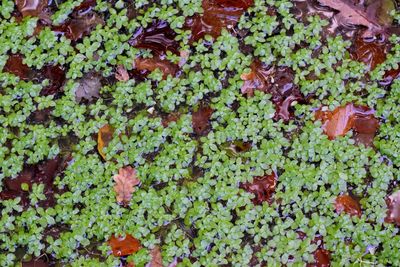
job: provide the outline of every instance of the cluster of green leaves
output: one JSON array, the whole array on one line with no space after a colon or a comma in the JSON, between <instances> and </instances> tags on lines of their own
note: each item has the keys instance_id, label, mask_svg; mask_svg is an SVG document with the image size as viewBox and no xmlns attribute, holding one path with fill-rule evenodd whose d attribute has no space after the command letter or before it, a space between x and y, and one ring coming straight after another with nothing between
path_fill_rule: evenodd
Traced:
<instances>
[{"instance_id":1,"label":"cluster of green leaves","mask_svg":"<svg viewBox=\"0 0 400 267\"><path fill-rule=\"evenodd\" d=\"M202 12L201 1L192 0L126 1L111 2L98 0L95 11L106 20L76 44L45 27L38 35L33 35L38 18L25 18L19 22L12 16L15 1L3 0L0 7L0 49L0 70L5 64L9 54L20 53L29 67L40 70L46 64L62 65L67 71L67 80L60 96L39 96L46 83L25 82L10 73L0 72L0 189L4 188L2 180L18 175L25 165L71 153L73 159L54 183L60 190L55 207L43 208L37 205L43 198L43 185L35 184L29 192L29 207L23 209L19 198L0 201L0 266L8 266L32 256L37 257L45 253L60 262L74 266L118 266L120 259L109 254L110 249L106 242L111 235L129 233L140 240L144 248L127 258L142 267L150 260L148 249L160 244L165 265L179 256L182 266L214 266L226 264L241 266L264 262L272 266L283 264L296 265L314 261L312 254L318 246L312 240L321 235L335 265L363 264L370 261L375 264L400 265L400 257L393 252L400 248L397 227L383 222L386 212L385 198L400 175L400 122L399 117L400 81L396 80L386 91L378 83L386 70L399 67L400 53L399 37L391 37L393 46L385 62L370 73L370 80L365 83L366 65L351 60L348 50L351 44L340 36L323 37L328 22L315 15L300 23L291 12L292 0L256 0L233 29L224 29L217 40L209 36L191 45L188 40L190 32L182 27L186 17ZM106 78L113 75L117 64L131 70L133 59L138 56L148 57L150 52L131 47L127 41L138 27L149 25L153 19L166 20L177 35L181 50L191 52L178 77L162 78L162 73L157 69L143 81L112 82L103 86L98 99L80 103L75 100L76 80L89 72L99 73ZM265 63L290 67L295 73L295 81L304 95L313 94L315 99L310 103L295 106L296 119L286 123L274 120L275 108L270 95L257 91L253 97L244 97L239 90L243 83L240 77L256 56ZM374 149L355 145L350 133L335 140L328 140L321 130L321 123L314 121L312 109L323 104L333 108L350 101L366 104L375 109L381 123ZM135 166L141 183L127 208L116 204L112 177L122 166ZM240 188L239 184L272 172L279 174L273 204L253 205L253 195ZM360 218L336 213L333 204L336 196L350 192L360 197L363 214ZM192 110L205 102L213 109L210 132L205 136L195 136L192 127ZM97 152L95 135L104 124L110 124L115 130L112 140L105 149L106 161ZM81 1L68 0L59 5L52 17L54 24L61 24ZM236 153L227 152L226 145L236 141L251 143L250 150ZM51 108L50 120L36 124L30 120L32 113ZM162 117L171 112L179 114L177 121L163 126ZM137 17L128 19L128 10L135 8ZM175 62L179 61L178 57L168 53L168 58ZM304 239L299 239L298 230L306 234ZM53 230L57 232L56 236L47 234Z\"/></svg>"}]
</instances>

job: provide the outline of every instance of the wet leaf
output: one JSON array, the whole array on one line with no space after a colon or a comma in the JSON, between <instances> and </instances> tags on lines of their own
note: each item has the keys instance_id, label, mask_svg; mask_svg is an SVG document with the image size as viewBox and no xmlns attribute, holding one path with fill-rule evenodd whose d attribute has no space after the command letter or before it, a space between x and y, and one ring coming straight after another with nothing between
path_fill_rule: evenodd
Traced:
<instances>
[{"instance_id":1,"label":"wet leaf","mask_svg":"<svg viewBox=\"0 0 400 267\"><path fill-rule=\"evenodd\" d=\"M100 76L92 73L86 73L82 78L78 80L78 86L75 91L76 101L80 103L82 99L85 99L90 101L94 98L98 98L100 96L99 93L101 87Z\"/></svg>"},{"instance_id":2,"label":"wet leaf","mask_svg":"<svg viewBox=\"0 0 400 267\"><path fill-rule=\"evenodd\" d=\"M116 69L115 78L120 81L127 81L129 80L129 76L128 71L123 67L125 66L119 65L118 65Z\"/></svg>"},{"instance_id":3,"label":"wet leaf","mask_svg":"<svg viewBox=\"0 0 400 267\"><path fill-rule=\"evenodd\" d=\"M113 127L107 124L105 125L99 129L97 142L98 142L97 148L99 153L102 157L105 161L106 160L106 156L103 150L104 148L108 146L108 145L111 141L113 139L114 129Z\"/></svg>"},{"instance_id":4,"label":"wet leaf","mask_svg":"<svg viewBox=\"0 0 400 267\"><path fill-rule=\"evenodd\" d=\"M321 120L323 124L322 127L326 135L332 140L339 136L342 136L351 130L355 130L355 134L354 138L364 145L368 146L372 146L372 141L379 127L379 121L374 116L374 110L364 106L360 106L350 103L345 106L338 107L333 111L317 111L315 115L316 119Z\"/></svg>"},{"instance_id":5,"label":"wet leaf","mask_svg":"<svg viewBox=\"0 0 400 267\"><path fill-rule=\"evenodd\" d=\"M80 5L74 8L74 11L79 11L81 13L86 13L88 12L95 7L97 3L96 0L84 0Z\"/></svg>"},{"instance_id":6,"label":"wet leaf","mask_svg":"<svg viewBox=\"0 0 400 267\"><path fill-rule=\"evenodd\" d=\"M60 34L64 34L67 38L72 40L77 41L87 35L89 35L92 30L98 25L103 25L104 21L97 13L93 12L88 12L86 13L78 14L74 14L72 19L69 20L62 25L53 27L52 30Z\"/></svg>"},{"instance_id":7,"label":"wet leaf","mask_svg":"<svg viewBox=\"0 0 400 267\"><path fill-rule=\"evenodd\" d=\"M124 237L115 237L114 235L109 239L108 243L110 246L112 250L113 255L117 257L125 256L130 255L138 251L141 247L139 240L138 240L129 234L125 234L127 235Z\"/></svg>"},{"instance_id":8,"label":"wet leaf","mask_svg":"<svg viewBox=\"0 0 400 267\"><path fill-rule=\"evenodd\" d=\"M177 73L178 69L177 65L174 64L167 60L160 59L159 57L155 57L151 58L136 58L135 61L134 68L140 71L146 71L151 72L157 69L161 70L163 74L163 79L166 79L168 75L175 77L176 73ZM142 74L146 76L146 73Z\"/></svg>"},{"instance_id":9,"label":"wet leaf","mask_svg":"<svg viewBox=\"0 0 400 267\"><path fill-rule=\"evenodd\" d=\"M201 106L198 110L192 113L192 125L194 132L198 135L206 135L211 129L210 121L209 121L212 115L213 111L210 107L206 106Z\"/></svg>"},{"instance_id":10,"label":"wet leaf","mask_svg":"<svg viewBox=\"0 0 400 267\"><path fill-rule=\"evenodd\" d=\"M272 174L259 177L254 177L253 182L242 183L240 187L247 191L248 192L254 194L255 196L252 200L252 202L256 205L260 205L264 202L267 201L270 205L272 202L272 195L274 194L277 182L277 176L274 172Z\"/></svg>"},{"instance_id":11,"label":"wet leaf","mask_svg":"<svg viewBox=\"0 0 400 267\"><path fill-rule=\"evenodd\" d=\"M387 208L387 215L385 219L386 224L387 223L392 223L398 225L396 226L400 226L400 190L396 191L389 196L386 200Z\"/></svg>"},{"instance_id":12,"label":"wet leaf","mask_svg":"<svg viewBox=\"0 0 400 267\"><path fill-rule=\"evenodd\" d=\"M370 40L360 37L362 36L356 36L354 43L351 53L352 59L365 63L370 71L376 68L376 66L384 62L386 58L387 48L385 43L374 40Z\"/></svg>"},{"instance_id":13,"label":"wet leaf","mask_svg":"<svg viewBox=\"0 0 400 267\"><path fill-rule=\"evenodd\" d=\"M43 13L48 4L48 0L15 0L18 11L25 17L28 16L36 17L40 17Z\"/></svg>"},{"instance_id":14,"label":"wet leaf","mask_svg":"<svg viewBox=\"0 0 400 267\"><path fill-rule=\"evenodd\" d=\"M275 105L276 110L275 117L277 120L281 119L285 121L289 121L293 117L293 113L291 109L292 105L298 101L303 101L303 97L298 87L294 83L294 74L292 70L286 67L273 67L267 66L257 59L250 65L251 71L248 73L242 73L241 78L244 82L241 88L241 93L249 96L253 96L256 89L272 95L272 101Z\"/></svg>"},{"instance_id":15,"label":"wet leaf","mask_svg":"<svg viewBox=\"0 0 400 267\"><path fill-rule=\"evenodd\" d=\"M11 73L19 77L20 79L27 80L32 76L32 72L30 68L27 65L23 63L23 59L22 55L17 54L13 54L8 57L8 58L3 70L5 72Z\"/></svg>"},{"instance_id":16,"label":"wet leaf","mask_svg":"<svg viewBox=\"0 0 400 267\"><path fill-rule=\"evenodd\" d=\"M49 95L53 95L61 91L66 78L65 70L59 66L55 65L46 65L41 71L41 73L44 79L48 79L50 84L44 88L42 90L40 94L45 96Z\"/></svg>"},{"instance_id":17,"label":"wet leaf","mask_svg":"<svg viewBox=\"0 0 400 267\"><path fill-rule=\"evenodd\" d=\"M363 34L363 37L373 37L378 34L381 34L385 32L385 24L388 20L384 17L386 12L388 11L387 8L389 8L388 4L384 3L386 1L374 1L366 8L360 4L356 4L351 0L318 0L322 5L327 6L338 11L339 12L336 16L338 22L343 25L351 25L362 26L367 27Z\"/></svg>"},{"instance_id":18,"label":"wet leaf","mask_svg":"<svg viewBox=\"0 0 400 267\"><path fill-rule=\"evenodd\" d=\"M177 35L174 30L171 29L166 21L154 20L151 25L144 29L143 27L138 28L129 41L129 44L137 48L148 49L154 52L155 55L159 56L164 54L168 51L171 51L172 53L179 54L178 48L180 47L179 42L175 41L175 38Z\"/></svg>"},{"instance_id":19,"label":"wet leaf","mask_svg":"<svg viewBox=\"0 0 400 267\"><path fill-rule=\"evenodd\" d=\"M132 194L135 190L135 186L136 186L141 183L140 182L136 175L136 170L129 166L122 168L119 169L119 173L115 175L114 176L113 178L115 182L114 189L116 193L116 198L118 203L122 203L125 205L129 204L130 201L132 197Z\"/></svg>"},{"instance_id":20,"label":"wet leaf","mask_svg":"<svg viewBox=\"0 0 400 267\"><path fill-rule=\"evenodd\" d=\"M357 200L348 195L341 195L336 198L334 206L337 213L341 213L344 212L352 216L356 216L361 217L362 213L360 205Z\"/></svg>"},{"instance_id":21,"label":"wet leaf","mask_svg":"<svg viewBox=\"0 0 400 267\"><path fill-rule=\"evenodd\" d=\"M234 26L239 20L241 16L249 7L253 5L253 0L203 0L202 5L204 11L202 15L197 14L192 17L186 19L185 27L191 30L192 34L190 39L192 42L198 40L202 38L206 35L210 35L215 38L219 36L223 28L230 27Z\"/></svg>"},{"instance_id":22,"label":"wet leaf","mask_svg":"<svg viewBox=\"0 0 400 267\"><path fill-rule=\"evenodd\" d=\"M241 153L249 151L251 149L252 145L250 142L236 141L232 141L234 142L227 142L223 144L222 145L222 149L226 151L228 156L234 157L238 156Z\"/></svg>"},{"instance_id":23,"label":"wet leaf","mask_svg":"<svg viewBox=\"0 0 400 267\"><path fill-rule=\"evenodd\" d=\"M330 252L324 249L320 248L318 248L313 254L315 262L311 264L307 264L307 267L329 267L330 265Z\"/></svg>"}]
</instances>

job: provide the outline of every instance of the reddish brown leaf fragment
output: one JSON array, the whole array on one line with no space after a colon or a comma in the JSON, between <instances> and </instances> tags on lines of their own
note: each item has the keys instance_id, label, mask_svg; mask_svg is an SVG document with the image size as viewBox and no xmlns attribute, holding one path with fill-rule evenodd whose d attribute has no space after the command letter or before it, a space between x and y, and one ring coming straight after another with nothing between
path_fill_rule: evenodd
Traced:
<instances>
[{"instance_id":1,"label":"reddish brown leaf fragment","mask_svg":"<svg viewBox=\"0 0 400 267\"><path fill-rule=\"evenodd\" d=\"M216 39L221 33L222 29L227 27L236 25L242 14L253 4L253 0L203 0L202 5L204 11L202 15L197 14L192 17L186 19L185 26L186 28L190 29L192 33L190 41L196 41L202 38L206 35L210 35Z\"/></svg>"},{"instance_id":2,"label":"reddish brown leaf fragment","mask_svg":"<svg viewBox=\"0 0 400 267\"><path fill-rule=\"evenodd\" d=\"M5 72L11 73L17 76L21 79L25 80L29 79L32 75L32 71L31 70L27 65L23 63L23 58L21 55L17 54L13 54L8 57L8 58L3 70Z\"/></svg>"},{"instance_id":3,"label":"reddish brown leaf fragment","mask_svg":"<svg viewBox=\"0 0 400 267\"><path fill-rule=\"evenodd\" d=\"M118 65L116 69L115 78L120 81L127 81L129 80L129 76L128 71L123 67L125 66L119 65Z\"/></svg>"},{"instance_id":4,"label":"reddish brown leaf fragment","mask_svg":"<svg viewBox=\"0 0 400 267\"><path fill-rule=\"evenodd\" d=\"M65 70L59 66L55 65L46 65L41 71L42 75L44 79L49 79L50 84L44 88L42 90L40 94L45 96L49 95L53 95L59 92L61 89L66 79Z\"/></svg>"},{"instance_id":5,"label":"reddish brown leaf fragment","mask_svg":"<svg viewBox=\"0 0 400 267\"><path fill-rule=\"evenodd\" d=\"M171 29L169 25L166 21L154 20L150 26L146 28L141 27L134 33L132 37L129 41L129 44L137 48L148 49L153 50L154 54L159 56L165 54L168 50L178 55L179 53L179 42L175 41L175 38L177 35L174 30Z\"/></svg>"},{"instance_id":6,"label":"reddish brown leaf fragment","mask_svg":"<svg viewBox=\"0 0 400 267\"><path fill-rule=\"evenodd\" d=\"M353 59L364 63L367 65L369 70L375 69L377 65L381 64L385 61L386 57L387 49L385 43L372 40L368 40L359 36L355 39L352 51L351 50L351 55Z\"/></svg>"},{"instance_id":7,"label":"reddish brown leaf fragment","mask_svg":"<svg viewBox=\"0 0 400 267\"><path fill-rule=\"evenodd\" d=\"M385 222L388 223L392 223L398 225L396 226L400 226L400 190L393 193L386 199L387 209L387 215L385 219Z\"/></svg>"},{"instance_id":8,"label":"reddish brown leaf fragment","mask_svg":"<svg viewBox=\"0 0 400 267\"><path fill-rule=\"evenodd\" d=\"M277 120L282 119L285 121L289 121L293 117L293 113L291 109L293 103L297 101L301 101L304 99L298 87L294 83L294 74L292 70L286 67L280 67L276 68L267 66L257 59L250 65L251 71L248 73L242 73L241 78L244 82L241 88L241 93L249 96L253 96L256 89L272 95L272 101L275 105L276 110L275 117Z\"/></svg>"},{"instance_id":9,"label":"reddish brown leaf fragment","mask_svg":"<svg viewBox=\"0 0 400 267\"><path fill-rule=\"evenodd\" d=\"M336 212L340 213L344 212L352 216L356 216L361 217L362 213L362 211L360 205L357 200L348 195L342 195L337 197L334 204Z\"/></svg>"},{"instance_id":10,"label":"reddish brown leaf fragment","mask_svg":"<svg viewBox=\"0 0 400 267\"><path fill-rule=\"evenodd\" d=\"M119 169L119 173L115 175L114 176L113 178L115 182L114 189L116 193L116 196L117 202L122 203L125 205L129 204L130 201L132 197L132 194L135 190L135 186L139 184L140 184L140 180L137 178L136 174L136 170L129 166L122 168Z\"/></svg>"},{"instance_id":11,"label":"reddish brown leaf fragment","mask_svg":"<svg viewBox=\"0 0 400 267\"><path fill-rule=\"evenodd\" d=\"M327 250L320 248L318 248L313 254L315 262L307 264L307 267L329 267L330 265L330 252Z\"/></svg>"},{"instance_id":12,"label":"reddish brown leaf fragment","mask_svg":"<svg viewBox=\"0 0 400 267\"><path fill-rule=\"evenodd\" d=\"M162 260L161 252L159 247L157 246L155 246L150 252L151 257L151 261L145 266L147 267L163 267Z\"/></svg>"},{"instance_id":13,"label":"reddish brown leaf fragment","mask_svg":"<svg viewBox=\"0 0 400 267\"><path fill-rule=\"evenodd\" d=\"M267 201L270 205L272 202L272 196L275 191L275 189L277 182L277 176L274 172L272 174L259 177L254 177L253 182L249 182L241 184L240 188L242 188L248 192L253 194L256 196L252 200L255 205L260 205L264 202Z\"/></svg>"},{"instance_id":14,"label":"reddish brown leaf fragment","mask_svg":"<svg viewBox=\"0 0 400 267\"><path fill-rule=\"evenodd\" d=\"M80 5L74 8L74 11L79 11L81 13L86 13L90 11L90 10L96 6L96 0L84 0Z\"/></svg>"},{"instance_id":15,"label":"reddish brown leaf fragment","mask_svg":"<svg viewBox=\"0 0 400 267\"><path fill-rule=\"evenodd\" d=\"M163 79L166 79L168 75L170 75L174 77L178 71L178 67L174 64L167 60L164 60L158 57L155 57L151 58L137 58L136 57L134 66L136 70L143 71L153 72L155 69L160 69L163 74Z\"/></svg>"},{"instance_id":16,"label":"reddish brown leaf fragment","mask_svg":"<svg viewBox=\"0 0 400 267\"><path fill-rule=\"evenodd\" d=\"M47 0L16 0L16 5L18 9L19 12L25 17L27 16L38 17L42 14L44 10L47 6L48 2Z\"/></svg>"},{"instance_id":17,"label":"reddish brown leaf fragment","mask_svg":"<svg viewBox=\"0 0 400 267\"><path fill-rule=\"evenodd\" d=\"M111 141L113 137L114 132L114 128L111 126L107 124L105 125L99 129L98 136L98 143L97 148L99 153L105 161L106 157L106 156L103 150L104 148L108 146L108 145Z\"/></svg>"},{"instance_id":18,"label":"reddish brown leaf fragment","mask_svg":"<svg viewBox=\"0 0 400 267\"><path fill-rule=\"evenodd\" d=\"M352 129L355 131L355 139L358 140L367 146L371 146L372 142L371 141L375 135L379 127L379 121L374 116L374 111L368 107L355 105L350 103L345 106L339 107L332 111L324 111L318 110L315 114L316 119L321 120L323 124L322 127L326 135L332 140L338 136L342 136Z\"/></svg>"},{"instance_id":19,"label":"reddish brown leaf fragment","mask_svg":"<svg viewBox=\"0 0 400 267\"><path fill-rule=\"evenodd\" d=\"M108 242L112 250L113 255L117 257L125 256L130 255L138 251L141 247L139 240L138 240L129 234L125 234L127 235L124 237L116 237L112 235Z\"/></svg>"},{"instance_id":20,"label":"reddish brown leaf fragment","mask_svg":"<svg viewBox=\"0 0 400 267\"><path fill-rule=\"evenodd\" d=\"M210 107L206 106L202 106L196 111L192 113L192 125L194 132L198 135L206 135L211 129L210 121L209 121L212 115L213 111Z\"/></svg>"}]
</instances>

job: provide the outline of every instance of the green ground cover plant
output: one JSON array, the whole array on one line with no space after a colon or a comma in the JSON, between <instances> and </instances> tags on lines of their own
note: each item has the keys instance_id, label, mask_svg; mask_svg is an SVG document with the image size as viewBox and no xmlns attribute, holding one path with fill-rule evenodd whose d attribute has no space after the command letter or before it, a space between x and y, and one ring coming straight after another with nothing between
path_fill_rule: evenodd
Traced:
<instances>
[{"instance_id":1,"label":"green ground cover plant","mask_svg":"<svg viewBox=\"0 0 400 267\"><path fill-rule=\"evenodd\" d=\"M389 0L89 0L0 0L0 266L354 266L400 266L400 261L400 116L400 11L398 2Z\"/></svg>"}]
</instances>

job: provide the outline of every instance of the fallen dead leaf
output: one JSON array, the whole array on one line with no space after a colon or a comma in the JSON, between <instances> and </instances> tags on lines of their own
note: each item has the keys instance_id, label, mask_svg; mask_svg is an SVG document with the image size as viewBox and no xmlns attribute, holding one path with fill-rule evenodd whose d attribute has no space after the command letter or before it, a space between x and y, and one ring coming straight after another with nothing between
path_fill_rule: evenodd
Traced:
<instances>
[{"instance_id":1,"label":"fallen dead leaf","mask_svg":"<svg viewBox=\"0 0 400 267\"><path fill-rule=\"evenodd\" d=\"M108 146L108 145L111 141L113 137L114 129L113 127L107 124L105 125L99 129L97 142L98 142L97 148L99 153L102 157L105 161L106 160L106 156L103 150L104 148Z\"/></svg>"},{"instance_id":2,"label":"fallen dead leaf","mask_svg":"<svg viewBox=\"0 0 400 267\"><path fill-rule=\"evenodd\" d=\"M139 184L140 184L140 180L137 178L135 169L129 166L127 166L119 169L119 173L115 175L114 176L113 178L115 182L114 189L116 193L116 196L117 202L122 203L126 206L130 201L132 197L132 194L135 190L135 186Z\"/></svg>"},{"instance_id":3,"label":"fallen dead leaf","mask_svg":"<svg viewBox=\"0 0 400 267\"><path fill-rule=\"evenodd\" d=\"M112 250L113 255L117 257L125 256L130 255L140 250L141 246L140 242L130 234L126 234L126 236L124 237L116 237L112 235L108 242Z\"/></svg>"},{"instance_id":4,"label":"fallen dead leaf","mask_svg":"<svg viewBox=\"0 0 400 267\"><path fill-rule=\"evenodd\" d=\"M128 71L123 67L125 66L119 65L118 65L116 69L115 78L120 81L127 81L129 80L129 76Z\"/></svg>"},{"instance_id":5,"label":"fallen dead leaf","mask_svg":"<svg viewBox=\"0 0 400 267\"><path fill-rule=\"evenodd\" d=\"M91 73L86 73L78 82L78 86L75 91L76 101L80 103L82 99L86 99L90 101L94 98L98 98L100 96L99 93L100 89L102 85L101 84L99 75L98 75Z\"/></svg>"}]
</instances>

